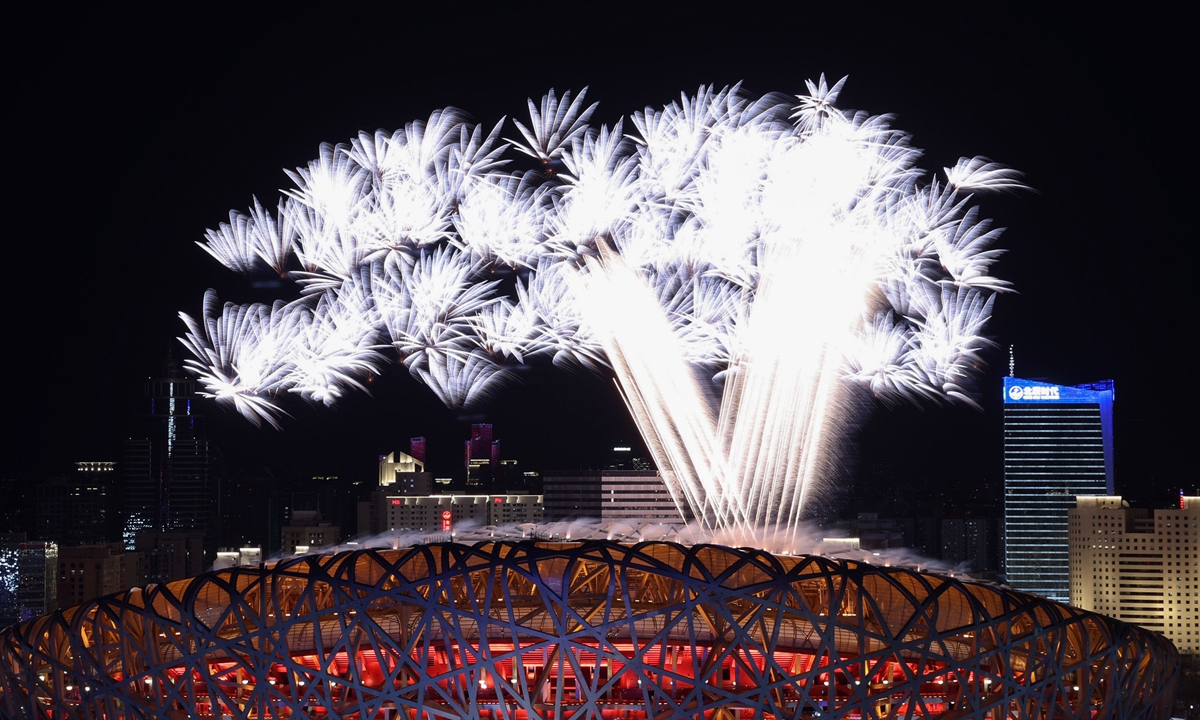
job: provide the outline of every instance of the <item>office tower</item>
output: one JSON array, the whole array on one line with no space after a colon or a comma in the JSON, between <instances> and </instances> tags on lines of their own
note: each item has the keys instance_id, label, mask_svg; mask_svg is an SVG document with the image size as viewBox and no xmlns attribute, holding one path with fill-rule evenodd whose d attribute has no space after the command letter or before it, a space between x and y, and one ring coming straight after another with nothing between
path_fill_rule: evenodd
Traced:
<instances>
[{"instance_id":1,"label":"office tower","mask_svg":"<svg viewBox=\"0 0 1200 720\"><path fill-rule=\"evenodd\" d=\"M1079 496L1069 513L1070 533L1070 603L1080 608L1101 613L1164 634L1184 654L1200 654L1200 535L1200 497L1183 496L1179 507L1152 510L1131 508L1120 496Z\"/></svg>"},{"instance_id":2,"label":"office tower","mask_svg":"<svg viewBox=\"0 0 1200 720\"><path fill-rule=\"evenodd\" d=\"M426 438L422 436L410 438L410 447L409 454L415 459L423 464L426 462Z\"/></svg>"},{"instance_id":3,"label":"office tower","mask_svg":"<svg viewBox=\"0 0 1200 720\"><path fill-rule=\"evenodd\" d=\"M451 495L399 496L386 497L385 516L386 530L392 532L452 533L464 529L478 529L489 526L513 528L524 524L541 522L543 518L543 496L527 493L499 494L455 494Z\"/></svg>"},{"instance_id":4,"label":"office tower","mask_svg":"<svg viewBox=\"0 0 1200 720\"><path fill-rule=\"evenodd\" d=\"M36 511L35 506L35 485L22 478L10 476L0 478L0 498L4 498L0 505L0 534L23 533L32 534L35 530Z\"/></svg>"},{"instance_id":5,"label":"office tower","mask_svg":"<svg viewBox=\"0 0 1200 720\"><path fill-rule=\"evenodd\" d=\"M471 438L465 442L465 466L467 473L467 487L473 490L480 489L489 490L493 482L495 471L499 464L500 442L493 439L492 424L472 424L471 429Z\"/></svg>"},{"instance_id":6,"label":"office tower","mask_svg":"<svg viewBox=\"0 0 1200 720\"><path fill-rule=\"evenodd\" d=\"M1065 386L1011 377L1004 378L1005 559L1008 583L1015 588L1065 602L1070 598L1068 514L1078 495L1101 495L1113 492L1112 411L1114 392L1112 380L1073 386Z\"/></svg>"},{"instance_id":7,"label":"office tower","mask_svg":"<svg viewBox=\"0 0 1200 720\"><path fill-rule=\"evenodd\" d=\"M56 543L44 541L27 541L18 544L17 563L17 584L16 593L18 617L21 622L46 614L57 609L58 549Z\"/></svg>"},{"instance_id":8,"label":"office tower","mask_svg":"<svg viewBox=\"0 0 1200 720\"><path fill-rule=\"evenodd\" d=\"M132 549L140 532L190 530L211 531L217 506L216 489L212 471L210 445L203 436L195 409L196 398L193 381L184 375L178 362L169 354L161 377L148 379L146 383L142 427L125 442L124 485L125 522L122 534L126 547Z\"/></svg>"},{"instance_id":9,"label":"office tower","mask_svg":"<svg viewBox=\"0 0 1200 720\"><path fill-rule=\"evenodd\" d=\"M997 555L995 542L999 535L999 520L995 518L944 518L941 522L941 535L942 549L940 557L943 561L955 564L968 562L970 572L983 573L997 570Z\"/></svg>"},{"instance_id":10,"label":"office tower","mask_svg":"<svg viewBox=\"0 0 1200 720\"><path fill-rule=\"evenodd\" d=\"M0 629L18 621L20 617L17 599L17 593L19 585L19 546L27 540L25 532L0 532Z\"/></svg>"},{"instance_id":11,"label":"office tower","mask_svg":"<svg viewBox=\"0 0 1200 720\"><path fill-rule=\"evenodd\" d=\"M278 534L281 519L275 511L277 504L278 482L269 468L264 466L251 466L240 468L223 479L220 485L220 520L214 530L214 544L220 547L240 548L250 546L271 548L270 537Z\"/></svg>"},{"instance_id":12,"label":"office tower","mask_svg":"<svg viewBox=\"0 0 1200 720\"><path fill-rule=\"evenodd\" d=\"M202 571L205 566L204 557L204 533L197 530L181 531L143 531L136 536L136 550L142 554L140 560L143 564L144 577L146 581L158 583L191 576Z\"/></svg>"},{"instance_id":13,"label":"office tower","mask_svg":"<svg viewBox=\"0 0 1200 720\"><path fill-rule=\"evenodd\" d=\"M115 495L115 462L77 462L72 474L53 476L38 484L35 490L36 503L36 535L39 539L56 541L61 547L108 542L115 528L110 527L116 514L111 506Z\"/></svg>"}]
</instances>

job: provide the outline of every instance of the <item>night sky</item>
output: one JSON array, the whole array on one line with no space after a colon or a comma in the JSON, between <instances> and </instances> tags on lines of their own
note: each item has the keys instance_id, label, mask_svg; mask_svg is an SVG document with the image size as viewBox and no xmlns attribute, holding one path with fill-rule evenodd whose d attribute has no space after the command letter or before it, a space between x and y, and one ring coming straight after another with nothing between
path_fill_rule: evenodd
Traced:
<instances>
[{"instance_id":1,"label":"night sky","mask_svg":"<svg viewBox=\"0 0 1200 720\"><path fill-rule=\"evenodd\" d=\"M257 198L270 207L290 182L282 172L315 158L319 143L347 141L360 130L393 129L452 104L488 124L525 113L525 98L587 85L604 124L703 85L742 82L749 93L803 93L805 78L850 76L839 106L897 115L895 123L927 151L922 167L939 171L963 156L984 155L1023 171L1034 192L980 198L984 213L1009 229L999 244L1010 251L992 270L1018 291L998 299L989 331L999 345L978 388L985 411L931 406L878 411L864 427L847 492L871 492L876 484L924 478L946 490L1001 482L1000 380L1014 344L1018 375L1069 384L1115 378L1117 491L1139 500L1161 502L1198 477L1187 448L1197 435L1194 370L1196 233L1191 217L1193 140L1183 103L1193 85L1181 24L1166 18L1099 17L1052 9L1031 13L908 15L900 5L816 17L800 3L776 14L750 3L726 5L718 15L626 11L595 3L592 17L566 3L517 6L481 16L459 4L437 3L438 10L383 12L339 5L335 12L282 10L151 18L106 8L43 16L16 31L35 53L9 47L6 120L15 162L9 177L4 413L8 419L0 472L34 482L76 460L119 460L145 377L155 374L183 328L177 312L197 313L206 287L237 303L266 299L195 246L205 232ZM371 478L375 458L422 434L429 438L432 468L442 474L456 468L469 421L492 421L505 454L543 470L571 468L637 436L610 379L544 367L528 374L476 417L458 416L394 366L373 384L373 396L355 396L335 410L297 405L283 432L260 430L206 401L210 438L224 450L231 467L266 463L281 477L331 473Z\"/></svg>"}]
</instances>

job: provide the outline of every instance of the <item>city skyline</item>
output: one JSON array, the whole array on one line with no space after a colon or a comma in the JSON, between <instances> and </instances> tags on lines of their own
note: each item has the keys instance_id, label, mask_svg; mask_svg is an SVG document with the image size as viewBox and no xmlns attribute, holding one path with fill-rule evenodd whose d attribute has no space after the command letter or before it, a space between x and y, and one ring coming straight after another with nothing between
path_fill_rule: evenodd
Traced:
<instances>
[{"instance_id":1,"label":"city skyline","mask_svg":"<svg viewBox=\"0 0 1200 720\"><path fill-rule=\"evenodd\" d=\"M347 140L361 128L395 128L448 103L469 109L481 120L522 114L523 98L590 85L604 122L703 82L744 82L755 93L778 89L800 94L806 77L850 75L845 105L894 113L927 152L924 168L949 167L962 152L979 152L1024 172L1035 193L988 201L987 209L1008 232L996 275L1013 282L1019 295L1000 298L989 333L1003 346L1015 344L1018 374L1075 383L1112 376L1123 386L1116 417L1116 483L1130 482L1162 495L1185 480L1182 458L1157 450L1186 431L1165 419L1171 403L1158 386L1162 359L1182 355L1181 337L1171 330L1186 327L1183 277L1191 262L1160 251L1186 231L1171 194L1179 192L1161 127L1136 117L1116 131L1086 107L1137 81L1168 88L1177 68L1165 54L1151 76L1148 63L1106 43L1116 26L1074 27L1075 18L1049 16L1038 30L1012 19L990 18L971 36L963 34L981 18L938 16L901 19L898 29L872 18L859 19L857 41L848 33L802 42L751 17L689 55L687 41L663 41L688 63L611 54L580 44L563 63L529 62L498 83L479 66L487 43L467 44L412 72L387 93L336 51L358 42L334 37L330 50L282 60L291 41L302 46L315 18L301 14L269 19L265 31L249 35L201 17L194 31L174 36L122 36L132 42L103 53L82 22L68 29L44 69L21 82L27 138L76 127L76 103L94 108L88 133L123 149L89 168L107 179L82 197L54 233L82 262L70 281L58 277L66 268L19 255L57 290L16 322L22 339L47 353L42 380L18 387L9 398L13 411L27 414L2 472L36 481L46 461L112 460L127 432L136 390L182 329L173 317L177 308L197 309L196 298L225 274L193 244L220 219L221 208L244 207L253 194L266 204L287 181L281 169L303 165L322 141ZM425 434L434 454L472 422L492 422L505 439L505 454L561 470L573 458L637 438L607 377L570 377L548 370L532 373L480 415L462 420L404 377L382 377L372 393L333 412L298 405L282 433L254 430L208 406L211 439L232 458L296 464L319 472L363 462ZM1004 373L1002 351L992 353L979 390L986 412L938 409L878 411L868 424L857 474L886 462L907 474L927 472L946 481L1000 480L999 404L985 402ZM58 148L34 166L27 236L42 237L55 200L42 193L70 164ZM913 44L939 48L945 38L992 44L989 52L958 59L951 50L928 61L944 72L921 73ZM336 78L347 85L324 102L300 98ZM908 450L922 439L940 451L919 465ZM254 101L261 88L273 88L279 108ZM225 54L219 62L203 48L210 33ZM9 376L30 371L25 362L9 353ZM66 96L48 93L35 79L47 76ZM74 403L80 414L67 423L57 411ZM303 78L281 66L296 63Z\"/></svg>"}]
</instances>

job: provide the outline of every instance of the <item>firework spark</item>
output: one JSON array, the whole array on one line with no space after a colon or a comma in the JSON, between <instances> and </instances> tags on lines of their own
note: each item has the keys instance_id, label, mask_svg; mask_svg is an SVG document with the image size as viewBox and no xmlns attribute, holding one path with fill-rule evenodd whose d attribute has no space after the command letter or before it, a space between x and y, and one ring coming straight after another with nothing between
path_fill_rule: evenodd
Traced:
<instances>
[{"instance_id":1,"label":"firework spark","mask_svg":"<svg viewBox=\"0 0 1200 720\"><path fill-rule=\"evenodd\" d=\"M390 135L362 133L346 145L322 145L318 159L288 174L295 183L273 214L258 203L207 233L204 249L234 272L272 272L295 282L294 294L271 305L220 305L210 290L198 321L183 314L191 366L209 396L231 404L250 420L278 425L288 394L330 405L389 361L398 361L449 406L484 403L517 367L545 360L611 373L681 509L709 528L754 537L792 535L820 479L831 475L844 425L853 419L856 387L886 402L951 399L970 403L969 383L989 342L982 334L995 294L1008 286L989 274L999 233L970 203L973 192L1021 188L1020 174L984 158L964 158L941 179L924 180L908 136L890 126L890 118L836 108L844 80L830 86L822 76L797 102L777 93L751 99L739 88L703 88L661 108L632 114L634 132L588 124L596 106L568 92L529 102L530 122L513 122L523 141L501 141L503 122L488 130L449 108ZM511 150L536 161L525 171L509 168Z\"/></svg>"}]
</instances>

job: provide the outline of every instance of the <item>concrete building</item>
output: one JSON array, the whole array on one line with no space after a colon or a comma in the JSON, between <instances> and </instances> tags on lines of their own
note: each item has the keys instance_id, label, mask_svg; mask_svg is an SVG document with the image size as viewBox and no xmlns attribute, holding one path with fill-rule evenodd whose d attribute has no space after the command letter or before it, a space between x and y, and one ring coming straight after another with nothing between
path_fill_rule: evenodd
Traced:
<instances>
[{"instance_id":1,"label":"concrete building","mask_svg":"<svg viewBox=\"0 0 1200 720\"><path fill-rule=\"evenodd\" d=\"M281 546L281 551L286 554L293 554L297 552L297 547L303 547L313 549L334 545L340 542L341 527L327 522L320 522L309 525L290 525L282 527Z\"/></svg>"},{"instance_id":2,"label":"concrete building","mask_svg":"<svg viewBox=\"0 0 1200 720\"><path fill-rule=\"evenodd\" d=\"M57 595L58 561L58 547L56 543L47 541L27 541L19 544L17 559L17 586L16 590L17 612L20 621L28 620L53 611L59 607Z\"/></svg>"},{"instance_id":3,"label":"concrete building","mask_svg":"<svg viewBox=\"0 0 1200 720\"><path fill-rule=\"evenodd\" d=\"M656 471L608 470L600 472L582 475L546 475L543 479L546 521L557 521L581 518L595 518L605 520L628 520L678 522L682 517L661 476Z\"/></svg>"},{"instance_id":4,"label":"concrete building","mask_svg":"<svg viewBox=\"0 0 1200 720\"><path fill-rule=\"evenodd\" d=\"M503 526L543 522L543 496L531 494L448 494L421 496L392 496L387 498L386 513L387 530L399 532L452 532L461 527Z\"/></svg>"},{"instance_id":5,"label":"concrete building","mask_svg":"<svg viewBox=\"0 0 1200 720\"><path fill-rule=\"evenodd\" d=\"M1006 376L1004 380L1004 456L1005 568L1010 586L1064 602L1070 597L1068 512L1077 496L1113 493L1113 458L1112 413L1114 386L1111 380L1074 386L1066 386Z\"/></svg>"},{"instance_id":6,"label":"concrete building","mask_svg":"<svg viewBox=\"0 0 1200 720\"><path fill-rule=\"evenodd\" d=\"M994 572L998 570L999 558L995 548L1002 532L998 520L991 518L944 518L941 522L941 560L952 563L969 563L970 570L975 573Z\"/></svg>"},{"instance_id":7,"label":"concrete building","mask_svg":"<svg viewBox=\"0 0 1200 720\"><path fill-rule=\"evenodd\" d=\"M163 582L197 574L205 568L203 547L204 537L203 531L195 531L141 532L135 537L136 550L141 553L144 570L143 580L147 582Z\"/></svg>"},{"instance_id":8,"label":"concrete building","mask_svg":"<svg viewBox=\"0 0 1200 720\"><path fill-rule=\"evenodd\" d=\"M58 555L58 570L57 593L60 607L72 607L101 596L110 594L129 588L122 583L123 550L119 543L60 548Z\"/></svg>"},{"instance_id":9,"label":"concrete building","mask_svg":"<svg viewBox=\"0 0 1200 720\"><path fill-rule=\"evenodd\" d=\"M493 490L500 459L500 440L493 440L493 428L490 423L472 424L470 439L464 442L464 465L466 472L466 487L473 492L488 492Z\"/></svg>"},{"instance_id":10,"label":"concrete building","mask_svg":"<svg viewBox=\"0 0 1200 720\"><path fill-rule=\"evenodd\" d=\"M1070 531L1070 604L1107 615L1164 634L1184 654L1200 654L1200 497L1181 496L1180 507L1149 510L1132 508L1119 496L1077 496L1074 507L1068 512Z\"/></svg>"},{"instance_id":11,"label":"concrete building","mask_svg":"<svg viewBox=\"0 0 1200 720\"><path fill-rule=\"evenodd\" d=\"M379 464L378 486L385 489L391 494L410 495L427 495L432 492L433 480L432 474L425 471L424 461L402 452L393 452L381 458Z\"/></svg>"},{"instance_id":12,"label":"concrete building","mask_svg":"<svg viewBox=\"0 0 1200 720\"><path fill-rule=\"evenodd\" d=\"M39 539L54 541L61 546L96 544L114 540L119 529L113 523L117 515L113 503L116 493L115 481L116 471L114 462L76 462L73 474L52 476L37 484L35 491L36 505L36 535Z\"/></svg>"},{"instance_id":13,"label":"concrete building","mask_svg":"<svg viewBox=\"0 0 1200 720\"><path fill-rule=\"evenodd\" d=\"M5 532L0 534L0 628L18 621L20 616L17 600L17 593L19 585L19 547L27 538L25 532Z\"/></svg>"}]
</instances>

